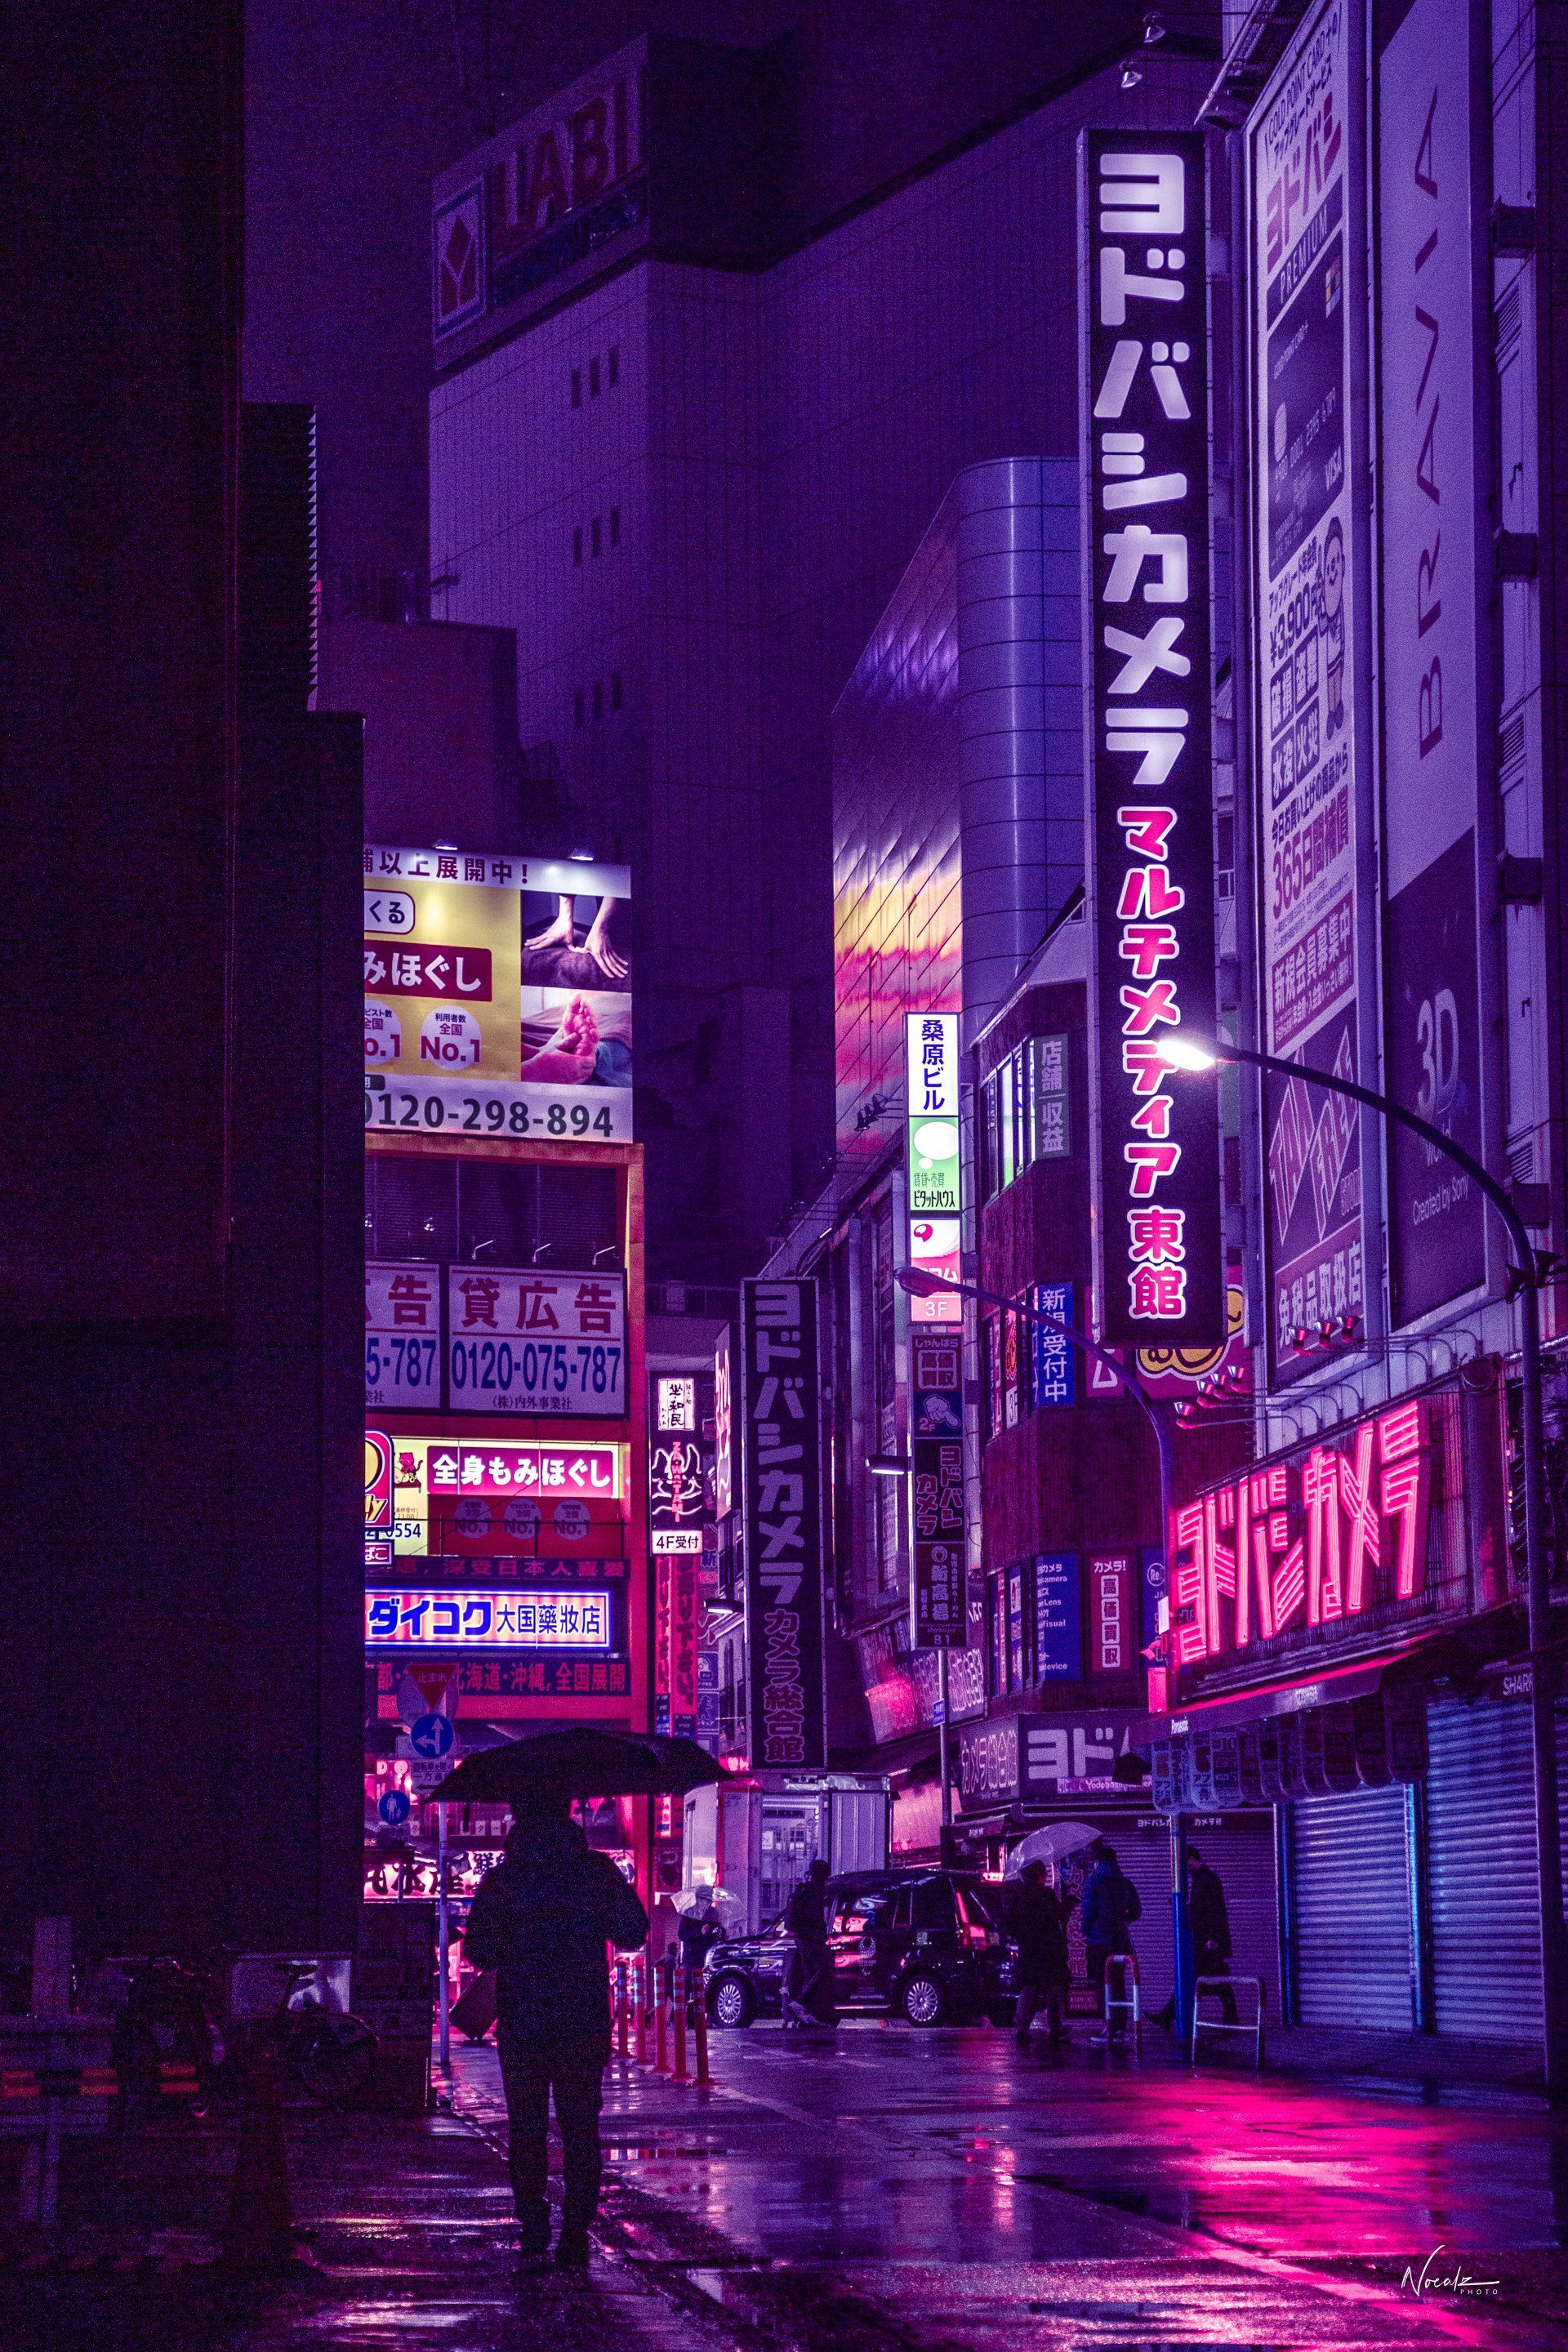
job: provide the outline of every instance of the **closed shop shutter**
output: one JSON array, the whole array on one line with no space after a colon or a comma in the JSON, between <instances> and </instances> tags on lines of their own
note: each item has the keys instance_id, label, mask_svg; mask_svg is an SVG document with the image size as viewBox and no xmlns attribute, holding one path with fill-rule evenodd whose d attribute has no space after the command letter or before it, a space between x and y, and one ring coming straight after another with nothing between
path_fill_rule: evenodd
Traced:
<instances>
[{"instance_id":1,"label":"closed shop shutter","mask_svg":"<svg viewBox=\"0 0 1568 2352\"><path fill-rule=\"evenodd\" d=\"M1342 1795L1298 1800L1291 1808L1290 1853L1300 2022L1361 2029L1410 2032L1413 2025L1413 1959L1405 1789L1397 1785Z\"/></svg>"},{"instance_id":2,"label":"closed shop shutter","mask_svg":"<svg viewBox=\"0 0 1568 2352\"><path fill-rule=\"evenodd\" d=\"M1539 2036L1542 2020L1531 1721L1529 1705L1441 1702L1428 1707L1428 1862L1436 2025L1438 2032L1521 2043Z\"/></svg>"},{"instance_id":3,"label":"closed shop shutter","mask_svg":"<svg viewBox=\"0 0 1568 2352\"><path fill-rule=\"evenodd\" d=\"M1268 1989L1268 2016L1279 2019L1278 1936L1272 1812L1233 1813L1216 1821L1201 1816L1190 1826L1189 1838L1221 1877L1232 1937L1234 1974L1261 1976ZM1137 1824L1105 1822L1105 1833L1115 1846L1120 1865L1136 1887L1142 1906L1142 1919L1131 1931L1145 2015L1159 2011L1173 1994L1173 1920L1171 1845L1167 1824L1145 1820Z\"/></svg>"}]
</instances>

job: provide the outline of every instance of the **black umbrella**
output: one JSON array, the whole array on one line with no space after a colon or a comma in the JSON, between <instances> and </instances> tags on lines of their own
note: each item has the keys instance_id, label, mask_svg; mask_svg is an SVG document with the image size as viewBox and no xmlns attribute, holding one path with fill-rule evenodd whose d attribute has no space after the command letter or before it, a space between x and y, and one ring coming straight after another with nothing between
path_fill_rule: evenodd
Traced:
<instances>
[{"instance_id":1,"label":"black umbrella","mask_svg":"<svg viewBox=\"0 0 1568 2352\"><path fill-rule=\"evenodd\" d=\"M696 1787L721 1782L727 1777L719 1763L691 1739L651 1734L625 1734L579 1726L541 1730L466 1758L429 1794L438 1801L506 1801L515 1806L542 1793L556 1797L681 1794Z\"/></svg>"}]
</instances>

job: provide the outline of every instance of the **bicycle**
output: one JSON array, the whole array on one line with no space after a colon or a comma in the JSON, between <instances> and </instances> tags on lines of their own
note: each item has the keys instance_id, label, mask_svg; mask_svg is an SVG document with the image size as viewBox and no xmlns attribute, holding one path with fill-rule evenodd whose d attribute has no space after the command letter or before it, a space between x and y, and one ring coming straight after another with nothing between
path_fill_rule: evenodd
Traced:
<instances>
[{"instance_id":1,"label":"bicycle","mask_svg":"<svg viewBox=\"0 0 1568 2352\"><path fill-rule=\"evenodd\" d=\"M260 2021L247 2039L247 2058L266 2047L274 2053L281 2073L317 2105L341 2105L362 2093L372 2079L378 2061L379 2039L370 2026L351 2012L328 2010L316 1997L297 1998L318 1973L313 1960L282 1960L277 1964L285 1979L277 2010Z\"/></svg>"},{"instance_id":2,"label":"bicycle","mask_svg":"<svg viewBox=\"0 0 1568 2352\"><path fill-rule=\"evenodd\" d=\"M117 2074L122 2119L132 2099L155 2099L168 2093L185 2097L191 2113L200 2118L209 2111L226 2052L212 2018L204 1978L171 1958L159 1956L110 1962L100 1974L113 1973L124 1982L124 1997L111 2033L110 2058Z\"/></svg>"}]
</instances>

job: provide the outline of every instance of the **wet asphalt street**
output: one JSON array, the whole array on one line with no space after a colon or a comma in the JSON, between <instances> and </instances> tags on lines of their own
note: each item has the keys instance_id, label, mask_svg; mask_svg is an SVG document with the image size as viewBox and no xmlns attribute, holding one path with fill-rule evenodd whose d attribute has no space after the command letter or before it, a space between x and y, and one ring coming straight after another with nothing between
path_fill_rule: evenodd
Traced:
<instances>
[{"instance_id":1,"label":"wet asphalt street","mask_svg":"<svg viewBox=\"0 0 1568 2352\"><path fill-rule=\"evenodd\" d=\"M982 2029L930 2033L864 2022L800 2043L768 2027L713 2038L714 2090L679 2087L626 2063L612 2068L605 2123L616 2182L605 2204L611 2253L679 2294L689 2310L751 2323L765 2339L951 2348L1243 2346L1568 2345L1568 2138L1536 2102L1494 2088L1337 2090L1218 2065L1195 2077L1155 2034L1142 2059L1076 2046L1065 2053ZM475 2050L458 2058L458 2105L501 2144L494 2053Z\"/></svg>"},{"instance_id":2,"label":"wet asphalt street","mask_svg":"<svg viewBox=\"0 0 1568 2352\"><path fill-rule=\"evenodd\" d=\"M1568 2129L1508 2084L1509 2061L1477 2053L1445 2087L1389 2082L1348 2088L1215 2064L1194 2078L1156 2033L1141 2058L1076 2045L1065 2053L984 2029L930 2032L861 2022L795 2044L772 2026L713 2038L714 2085L703 2091L616 2060L605 2083L609 2181L590 2277L517 2276L495 2052L459 2048L452 2111L416 2117L293 2110L289 2135L299 2259L284 2278L226 2275L216 2254L233 2156L233 2118L163 2125L91 2156L73 2182L74 2221L50 2254L0 2231L0 2352L1199 2352L1199 2347L1568 2347Z\"/></svg>"}]
</instances>

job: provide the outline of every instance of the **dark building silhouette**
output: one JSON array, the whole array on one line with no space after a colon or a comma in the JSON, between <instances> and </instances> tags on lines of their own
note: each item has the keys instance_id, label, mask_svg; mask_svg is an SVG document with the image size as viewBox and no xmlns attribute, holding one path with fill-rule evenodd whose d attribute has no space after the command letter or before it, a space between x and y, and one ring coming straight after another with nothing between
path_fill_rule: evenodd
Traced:
<instances>
[{"instance_id":1,"label":"dark building silhouette","mask_svg":"<svg viewBox=\"0 0 1568 2352\"><path fill-rule=\"evenodd\" d=\"M0 1776L9 1840L0 1929L18 1940L36 1912L70 1913L80 1940L123 1952L222 1942L343 1946L354 1937L359 1854L358 1238L362 1199L355 951L360 785L359 722L306 715L313 666L313 436L308 411L239 407L240 10L224 0L145 0L135 8L62 4L8 26L5 70L15 264L26 285L27 328L6 344L7 525L0 548L6 624L0 789L8 849L13 1081L0 1149L7 1220L0 1286L0 1550L8 1726Z\"/></svg>"}]
</instances>

